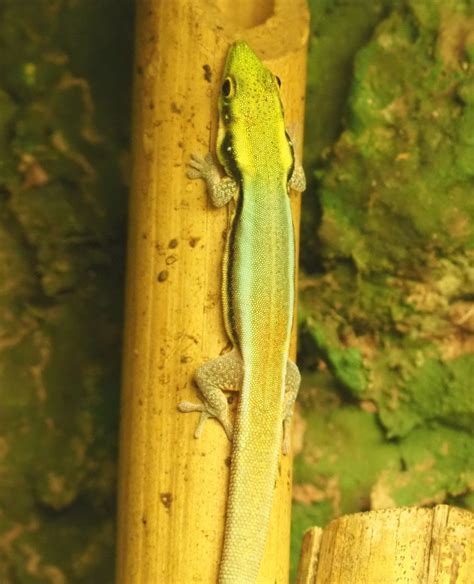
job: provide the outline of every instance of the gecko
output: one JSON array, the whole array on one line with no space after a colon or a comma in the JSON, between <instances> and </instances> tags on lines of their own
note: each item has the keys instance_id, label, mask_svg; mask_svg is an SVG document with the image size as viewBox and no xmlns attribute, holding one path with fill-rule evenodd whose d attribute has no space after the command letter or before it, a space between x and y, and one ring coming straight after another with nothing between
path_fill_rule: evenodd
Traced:
<instances>
[{"instance_id":1,"label":"gecko","mask_svg":"<svg viewBox=\"0 0 474 584\"><path fill-rule=\"evenodd\" d=\"M246 42L238 41L229 46L219 98L219 120L216 149L217 157L226 174L223 178L210 153L203 157L193 154L189 163L188 178L205 180L211 202L216 208L230 204L230 227L227 235L223 259L222 302L225 328L233 348L229 352L203 364L195 371L195 380L202 396L202 403L180 402L178 408L183 412L201 412L195 436L200 437L206 419L215 418L220 422L232 443L230 475L222 553L219 568L218 584L254 584L257 580L267 537L280 452L287 453L289 448L289 426L300 381L300 371L288 356L294 312L295 278L295 243L289 193L290 189L302 192L305 188L305 176L301 165L296 163L293 144L286 130L280 91L281 80L265 66ZM228 402L224 391L240 391L234 426L230 418Z\"/></svg>"}]
</instances>

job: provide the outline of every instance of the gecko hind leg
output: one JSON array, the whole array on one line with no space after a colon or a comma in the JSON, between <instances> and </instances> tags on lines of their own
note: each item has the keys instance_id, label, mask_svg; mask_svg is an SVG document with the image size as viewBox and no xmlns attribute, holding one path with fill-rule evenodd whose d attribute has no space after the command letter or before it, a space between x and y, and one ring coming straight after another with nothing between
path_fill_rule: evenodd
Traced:
<instances>
[{"instance_id":1,"label":"gecko hind leg","mask_svg":"<svg viewBox=\"0 0 474 584\"><path fill-rule=\"evenodd\" d=\"M301 376L297 365L292 361L288 359L285 383L285 398L283 410L283 433L282 452L284 455L288 454L290 447L290 425L295 403L301 380Z\"/></svg>"},{"instance_id":2,"label":"gecko hind leg","mask_svg":"<svg viewBox=\"0 0 474 584\"><path fill-rule=\"evenodd\" d=\"M200 418L194 434L195 438L200 438L205 422L210 418L215 418L221 423L229 440L232 440L232 425L230 420L228 403L224 391L239 391L242 385L243 375L243 367L242 360L238 351L235 349L226 354L203 364L195 372L195 380L202 395L202 403L195 403L183 401L178 404L178 409L182 412L201 412Z\"/></svg>"}]
</instances>

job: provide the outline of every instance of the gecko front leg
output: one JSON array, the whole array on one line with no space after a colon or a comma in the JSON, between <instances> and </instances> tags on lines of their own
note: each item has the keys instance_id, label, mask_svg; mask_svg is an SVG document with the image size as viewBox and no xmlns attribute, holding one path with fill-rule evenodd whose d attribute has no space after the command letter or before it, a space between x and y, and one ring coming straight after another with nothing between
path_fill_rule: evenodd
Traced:
<instances>
[{"instance_id":1,"label":"gecko front leg","mask_svg":"<svg viewBox=\"0 0 474 584\"><path fill-rule=\"evenodd\" d=\"M288 183L289 188L293 190L297 191L301 193L306 189L306 179L303 167L299 163L295 163L294 169L292 174Z\"/></svg>"},{"instance_id":2,"label":"gecko front leg","mask_svg":"<svg viewBox=\"0 0 474 584\"><path fill-rule=\"evenodd\" d=\"M297 144L296 138L297 130L295 125L294 125L287 129L286 135L294 156L294 166L293 171L290 178L288 182L288 187L300 193L304 192L306 189L306 178L304 170L302 165L299 161L296 156Z\"/></svg>"},{"instance_id":3,"label":"gecko front leg","mask_svg":"<svg viewBox=\"0 0 474 584\"><path fill-rule=\"evenodd\" d=\"M229 203L231 199L237 195L239 187L238 183L233 179L229 177L221 177L217 166L214 162L212 155L209 153L203 158L196 154L192 154L187 173L188 178L193 179L202 179L206 182L208 193L212 203L216 207L222 207Z\"/></svg>"},{"instance_id":4,"label":"gecko front leg","mask_svg":"<svg viewBox=\"0 0 474 584\"><path fill-rule=\"evenodd\" d=\"M301 376L297 365L292 361L288 359L285 381L285 393L283 411L283 431L282 452L284 455L288 454L290 447L290 425L295 403L301 380Z\"/></svg>"}]
</instances>

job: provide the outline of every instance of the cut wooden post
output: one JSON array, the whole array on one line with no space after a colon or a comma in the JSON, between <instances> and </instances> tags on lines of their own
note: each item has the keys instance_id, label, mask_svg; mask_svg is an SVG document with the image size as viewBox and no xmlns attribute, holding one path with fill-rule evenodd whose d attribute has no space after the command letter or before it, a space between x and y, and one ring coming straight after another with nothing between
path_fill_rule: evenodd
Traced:
<instances>
[{"instance_id":1,"label":"cut wooden post","mask_svg":"<svg viewBox=\"0 0 474 584\"><path fill-rule=\"evenodd\" d=\"M281 80L287 123L296 127L297 146L301 147L308 24L305 0L250 2L210 2L206 0L138 0L137 7L133 148L133 173L131 194L120 453L117 583L122 584L162 584L215 583L220 555L225 514L230 446L220 425L210 420L199 440L192 438L198 415L182 414L176 409L180 400L197 400L191 377L199 364L222 353L228 344L223 327L220 301L221 263L227 219L226 210L211 208L202 182L186 179L186 165L192 152L214 151L220 78L229 43L244 38ZM291 457L282 457L275 493L271 530L259 582L287 582L290 514ZM296 229L298 224L299 197L293 197Z\"/></svg>"},{"instance_id":2,"label":"cut wooden post","mask_svg":"<svg viewBox=\"0 0 474 584\"><path fill-rule=\"evenodd\" d=\"M322 531L318 528L309 529L305 534L296 584L471 584L474 579L474 514L462 509L445 505L439 505L434 508L394 508L344 516L333 521Z\"/></svg>"}]
</instances>

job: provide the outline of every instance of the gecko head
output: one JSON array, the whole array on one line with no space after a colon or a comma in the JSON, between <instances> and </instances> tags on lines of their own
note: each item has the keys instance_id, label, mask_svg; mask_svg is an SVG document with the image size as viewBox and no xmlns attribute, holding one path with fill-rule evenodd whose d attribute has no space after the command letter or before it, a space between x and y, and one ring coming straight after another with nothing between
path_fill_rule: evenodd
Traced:
<instances>
[{"instance_id":1,"label":"gecko head","mask_svg":"<svg viewBox=\"0 0 474 584\"><path fill-rule=\"evenodd\" d=\"M268 69L245 41L236 41L229 49L223 73L219 104L220 119L218 141L218 155L227 172L236 178L237 171L246 172L254 164L249 158L249 153L258 151L260 144L268 146L273 143L286 142L284 126L283 111L280 95L280 79Z\"/></svg>"},{"instance_id":2,"label":"gecko head","mask_svg":"<svg viewBox=\"0 0 474 584\"><path fill-rule=\"evenodd\" d=\"M267 114L274 117L282 111L280 95L280 79L268 69L245 41L236 41L229 49L225 65L220 97L220 108L224 125L228 125L240 118L245 118L248 123L255 119L262 120Z\"/></svg>"}]
</instances>

